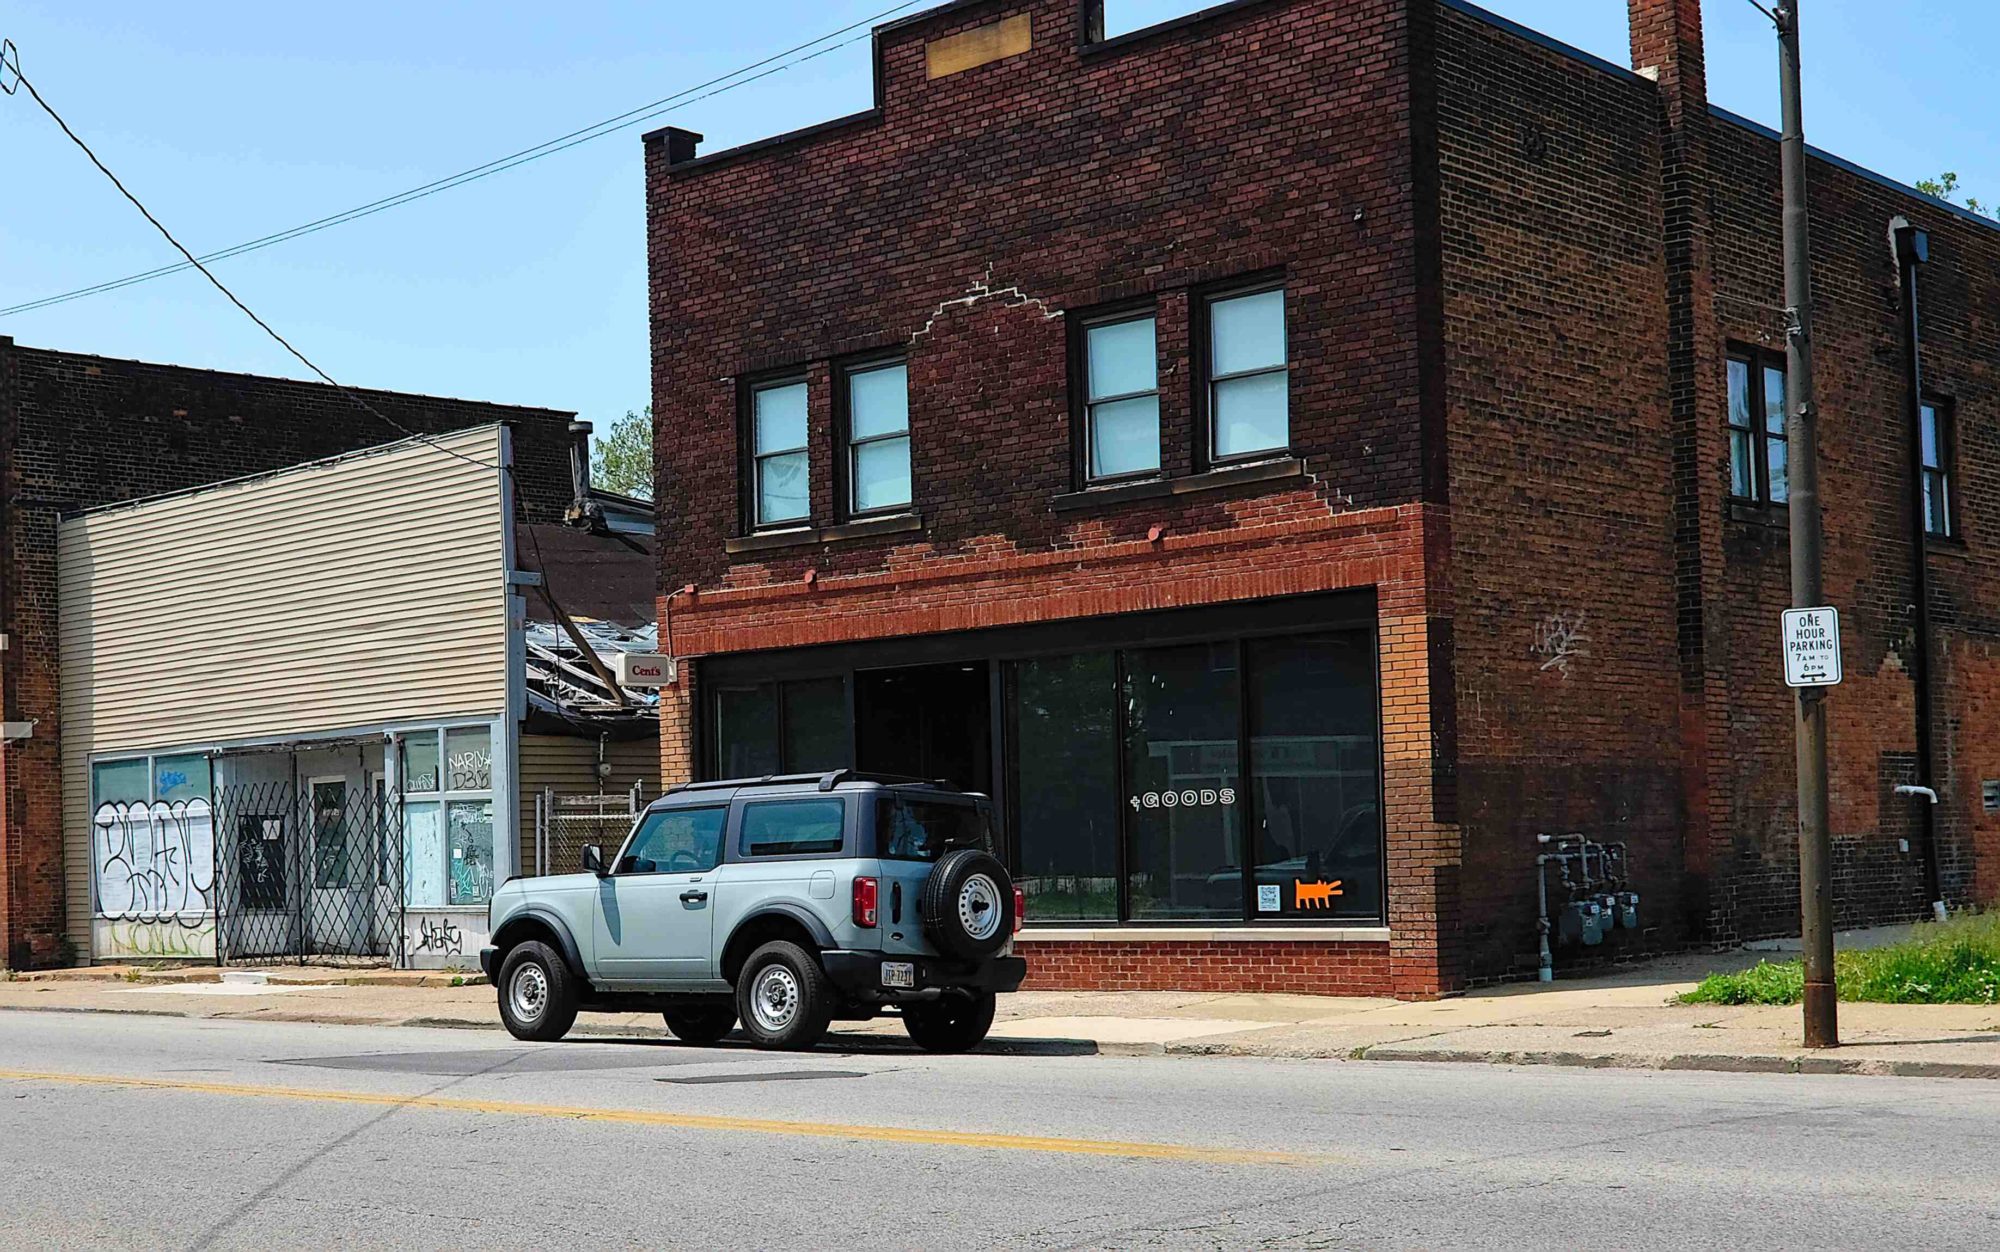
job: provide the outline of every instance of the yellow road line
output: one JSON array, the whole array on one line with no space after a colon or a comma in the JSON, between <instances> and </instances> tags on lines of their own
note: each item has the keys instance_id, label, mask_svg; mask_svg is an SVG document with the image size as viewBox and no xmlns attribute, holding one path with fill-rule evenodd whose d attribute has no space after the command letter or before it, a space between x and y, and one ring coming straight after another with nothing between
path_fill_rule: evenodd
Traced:
<instances>
[{"instance_id":1,"label":"yellow road line","mask_svg":"<svg viewBox=\"0 0 2000 1252\"><path fill-rule=\"evenodd\" d=\"M1094 1140L852 1124L802 1122L684 1113L610 1109L355 1091L173 1080L132 1076L0 1070L0 1080L90 1086L107 1086L237 1097L255 1097L459 1112L559 1118L656 1127L987 1149L1221 1164L1299 1165L1308 1158L1294 1153L1172 1144Z\"/></svg>"}]
</instances>

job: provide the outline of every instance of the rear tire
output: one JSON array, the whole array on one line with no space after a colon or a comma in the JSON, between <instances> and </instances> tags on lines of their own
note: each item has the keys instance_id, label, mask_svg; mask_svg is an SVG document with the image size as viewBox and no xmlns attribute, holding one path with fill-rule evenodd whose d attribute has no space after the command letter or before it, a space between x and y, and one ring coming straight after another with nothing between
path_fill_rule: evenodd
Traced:
<instances>
[{"instance_id":1,"label":"rear tire","mask_svg":"<svg viewBox=\"0 0 2000 1252\"><path fill-rule=\"evenodd\" d=\"M745 1034L756 1047L769 1050L809 1050L826 1034L834 1007L835 991L814 955L789 941L774 941L757 948L743 965L736 987L737 1013Z\"/></svg>"},{"instance_id":2,"label":"rear tire","mask_svg":"<svg viewBox=\"0 0 2000 1252\"><path fill-rule=\"evenodd\" d=\"M998 954L1012 938L1015 919L1013 883L1001 861L980 849L964 848L948 852L937 862L921 887L919 906L925 932L944 955L963 960L983 960Z\"/></svg>"},{"instance_id":3,"label":"rear tire","mask_svg":"<svg viewBox=\"0 0 2000 1252\"><path fill-rule=\"evenodd\" d=\"M574 1023L578 1010L578 996L573 976L557 951L537 940L527 940L510 950L502 965L497 988L500 1015L508 1031L520 1041L549 1042L561 1039Z\"/></svg>"},{"instance_id":4,"label":"rear tire","mask_svg":"<svg viewBox=\"0 0 2000 1252\"><path fill-rule=\"evenodd\" d=\"M905 1028L914 1042L925 1051L935 1053L951 1053L967 1051L976 1046L986 1037L994 1019L997 1000L995 993L989 991L975 994L971 999L948 997L932 1002L907 1003L902 1010Z\"/></svg>"},{"instance_id":5,"label":"rear tire","mask_svg":"<svg viewBox=\"0 0 2000 1252\"><path fill-rule=\"evenodd\" d=\"M662 1016L667 1027L677 1039L690 1044L706 1045L717 1042L726 1036L737 1024L737 1012L733 1006L720 1006L663 1011Z\"/></svg>"}]
</instances>

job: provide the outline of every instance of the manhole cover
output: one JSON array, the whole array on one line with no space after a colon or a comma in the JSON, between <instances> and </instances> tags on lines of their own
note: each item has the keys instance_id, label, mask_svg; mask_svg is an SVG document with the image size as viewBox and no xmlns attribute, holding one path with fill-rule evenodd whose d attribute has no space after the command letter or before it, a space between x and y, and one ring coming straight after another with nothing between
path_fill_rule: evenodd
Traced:
<instances>
[{"instance_id":1,"label":"manhole cover","mask_svg":"<svg viewBox=\"0 0 2000 1252\"><path fill-rule=\"evenodd\" d=\"M556 1047L518 1050L481 1050L366 1054L282 1059L271 1063L341 1070L465 1077L488 1074L536 1073L630 1069L713 1062L713 1056L690 1056L662 1048L625 1048L617 1049Z\"/></svg>"}]
</instances>

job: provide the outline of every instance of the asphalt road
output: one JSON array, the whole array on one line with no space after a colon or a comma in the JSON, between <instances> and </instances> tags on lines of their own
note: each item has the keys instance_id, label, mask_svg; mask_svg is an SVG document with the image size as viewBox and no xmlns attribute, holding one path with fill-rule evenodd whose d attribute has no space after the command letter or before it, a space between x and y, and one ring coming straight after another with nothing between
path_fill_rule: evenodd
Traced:
<instances>
[{"instance_id":1,"label":"asphalt road","mask_svg":"<svg viewBox=\"0 0 2000 1252\"><path fill-rule=\"evenodd\" d=\"M2000 1247L2000 1083L1197 1058L984 1055L935 1058L890 1045L789 1056L661 1043L518 1044L500 1033L0 1012L0 1247L581 1247L1452 1247Z\"/></svg>"}]
</instances>

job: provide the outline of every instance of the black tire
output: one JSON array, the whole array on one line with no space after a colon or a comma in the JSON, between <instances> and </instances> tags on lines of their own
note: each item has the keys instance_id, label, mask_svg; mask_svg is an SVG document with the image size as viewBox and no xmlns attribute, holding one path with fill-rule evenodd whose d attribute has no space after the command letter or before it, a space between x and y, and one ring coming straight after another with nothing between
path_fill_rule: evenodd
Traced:
<instances>
[{"instance_id":1,"label":"black tire","mask_svg":"<svg viewBox=\"0 0 2000 1252\"><path fill-rule=\"evenodd\" d=\"M769 1050L808 1050L826 1034L834 1008L835 992L814 955L790 941L774 941L757 948L743 965L736 987L736 1011L744 1033L756 1047Z\"/></svg>"},{"instance_id":2,"label":"black tire","mask_svg":"<svg viewBox=\"0 0 2000 1252\"><path fill-rule=\"evenodd\" d=\"M977 993L969 999L952 995L933 1002L912 1002L903 1007L904 1025L912 1040L925 1051L935 1053L964 1052L976 1046L987 1036L995 1016L996 995L989 991Z\"/></svg>"},{"instance_id":3,"label":"black tire","mask_svg":"<svg viewBox=\"0 0 2000 1252\"><path fill-rule=\"evenodd\" d=\"M541 941L527 940L511 949L503 962L497 988L499 1008L503 1023L513 1036L524 1041L549 1042L561 1039L575 1022L579 1004L575 980L560 954Z\"/></svg>"},{"instance_id":4,"label":"black tire","mask_svg":"<svg viewBox=\"0 0 2000 1252\"><path fill-rule=\"evenodd\" d=\"M734 1028L738 1014L732 1005L663 1011L662 1016L667 1027L677 1039L690 1044L712 1044L722 1039Z\"/></svg>"},{"instance_id":5,"label":"black tire","mask_svg":"<svg viewBox=\"0 0 2000 1252\"><path fill-rule=\"evenodd\" d=\"M1013 936L1015 904L1012 881L1000 860L979 849L966 848L950 852L938 861L925 881L920 896L920 907L926 933L944 955L966 960L981 960L999 953Z\"/></svg>"}]
</instances>

